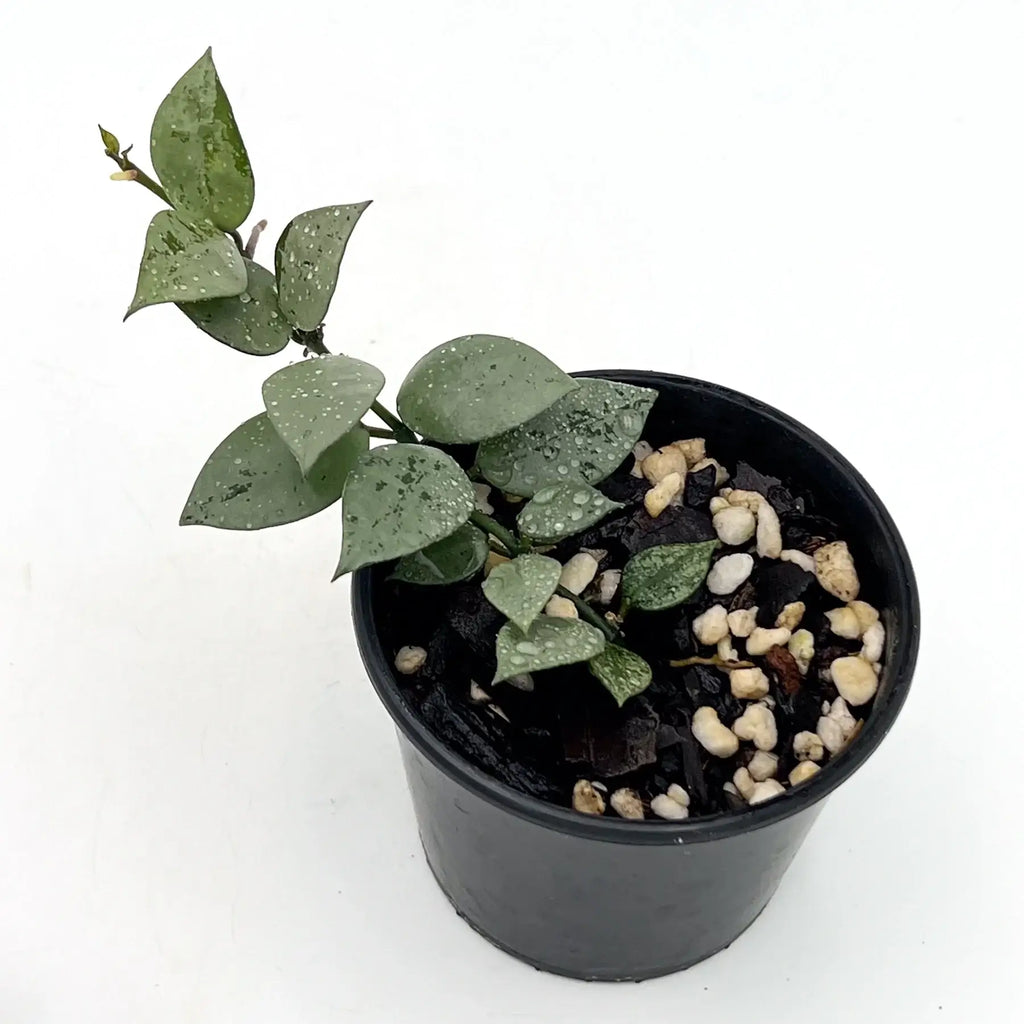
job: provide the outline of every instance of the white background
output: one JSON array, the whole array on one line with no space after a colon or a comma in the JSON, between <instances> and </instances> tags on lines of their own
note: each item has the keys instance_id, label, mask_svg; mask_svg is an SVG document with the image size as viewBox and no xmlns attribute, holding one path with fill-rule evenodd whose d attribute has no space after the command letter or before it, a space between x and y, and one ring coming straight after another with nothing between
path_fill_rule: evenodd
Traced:
<instances>
[{"instance_id":1,"label":"white background","mask_svg":"<svg viewBox=\"0 0 1024 1024\"><path fill-rule=\"evenodd\" d=\"M0 1016L1 1024L321 1024L325 1022L623 1022L636 1020L1008 1021L1017 1002L1022 918L1020 819L1020 357L1022 329L1022 5L1001 2L492 2L228 4L19 4L6 11L0 63L2 94L3 491L0 560ZM924 607L924 639L914 691L895 730L867 767L834 796L763 919L728 951L683 975L635 986L585 985L539 974L489 947L456 918L431 880L419 849L390 724L365 679L349 632L347 587L328 584L340 542L337 510L289 528L245 536L174 525L197 468L225 433L260 408L259 382L298 351L261 362L216 345L169 308L147 309L122 326L153 198L137 185L111 183L94 125L98 119L145 155L150 120L162 95L211 42L257 173L256 215L271 220L270 241L298 210L374 198L350 245L328 327L331 345L380 363L394 387L424 349L468 331L514 334L571 369L633 365L720 380L782 407L825 435L862 468L900 524L916 564Z\"/></svg>"}]
</instances>

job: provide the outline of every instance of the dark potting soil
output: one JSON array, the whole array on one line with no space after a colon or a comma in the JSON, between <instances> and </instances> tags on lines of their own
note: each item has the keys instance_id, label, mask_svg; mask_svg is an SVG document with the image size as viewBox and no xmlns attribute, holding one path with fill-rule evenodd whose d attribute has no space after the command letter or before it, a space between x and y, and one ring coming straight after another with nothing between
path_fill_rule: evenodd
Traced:
<instances>
[{"instance_id":1,"label":"dark potting soil","mask_svg":"<svg viewBox=\"0 0 1024 1024\"><path fill-rule=\"evenodd\" d=\"M630 612L623 629L624 642L653 666L653 681L646 691L620 708L583 664L535 673L531 692L505 682L491 686L496 667L493 644L505 618L483 597L481 575L449 587L418 586L391 581L385 584L379 627L392 654L405 645L425 647L428 657L418 675L398 677L414 709L438 738L482 770L521 792L571 808L573 783L584 777L609 788L634 787L646 803L676 782L689 791L691 817L746 807L746 802L722 789L742 760L713 757L692 737L691 720L697 707L711 705L723 723L733 723L747 704L731 696L728 673L708 666L673 668L668 662L700 653L692 628L694 618L716 602L732 610L758 606L757 624L770 627L785 604L800 600L807 605L800 627L815 634L815 654L807 675L801 675L788 650L775 647L768 657L750 658L769 675L778 735L778 779L785 779L797 763L792 738L800 731L814 732L824 701L835 701L838 690L820 674L836 657L859 652L861 640L846 640L832 633L823 612L840 604L823 590L813 575L790 562L756 559L754 573L733 595L713 596L704 585L683 605L660 613ZM563 562L582 549L606 552L598 569L622 568L630 556L654 545L715 539L708 504L714 492L714 466L688 476L683 504L651 519L642 503L648 483L630 475L632 456L598 489L626 506L595 526L560 543L546 553ZM842 538L837 523L814 513L813 495L739 462L728 485L761 492L779 514L784 546L810 553L822 544ZM495 520L512 527L519 508L491 489ZM474 703L469 696L474 681L492 697L491 703ZM861 719L870 713L871 704L855 709ZM744 640L731 640L743 660Z\"/></svg>"}]
</instances>

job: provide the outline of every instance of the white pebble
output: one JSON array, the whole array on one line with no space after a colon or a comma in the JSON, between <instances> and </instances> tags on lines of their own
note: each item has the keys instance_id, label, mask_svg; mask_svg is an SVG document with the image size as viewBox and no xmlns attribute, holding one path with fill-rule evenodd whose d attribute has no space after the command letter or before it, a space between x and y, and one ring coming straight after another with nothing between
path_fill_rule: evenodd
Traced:
<instances>
[{"instance_id":1,"label":"white pebble","mask_svg":"<svg viewBox=\"0 0 1024 1024\"><path fill-rule=\"evenodd\" d=\"M727 504L725 508L714 514L712 522L719 539L723 544L734 546L745 544L753 537L757 528L757 521L754 514L749 509L739 506L732 506Z\"/></svg>"},{"instance_id":2,"label":"white pebble","mask_svg":"<svg viewBox=\"0 0 1024 1024\"><path fill-rule=\"evenodd\" d=\"M580 595L593 580L597 572L599 562L588 552L579 552L568 560L562 570L559 582L561 586L576 595Z\"/></svg>"},{"instance_id":3,"label":"white pebble","mask_svg":"<svg viewBox=\"0 0 1024 1024\"><path fill-rule=\"evenodd\" d=\"M885 629L881 621L876 621L865 630L863 637L863 644L861 652L861 656L871 663L877 664L881 659L884 650L885 634Z\"/></svg>"},{"instance_id":4,"label":"white pebble","mask_svg":"<svg viewBox=\"0 0 1024 1024\"><path fill-rule=\"evenodd\" d=\"M642 466L643 461L653 453L653 448L646 440L640 440L634 446L632 453L635 461L631 473L632 477L641 478L644 476Z\"/></svg>"},{"instance_id":5,"label":"white pebble","mask_svg":"<svg viewBox=\"0 0 1024 1024\"><path fill-rule=\"evenodd\" d=\"M878 689L878 678L873 670L871 662L858 655L838 658L831 663L831 676L842 698L851 706L860 706L872 699Z\"/></svg>"},{"instance_id":6,"label":"white pebble","mask_svg":"<svg viewBox=\"0 0 1024 1024\"><path fill-rule=\"evenodd\" d=\"M821 770L819 765L810 760L805 760L793 768L788 777L791 786L796 786L806 781L815 775Z\"/></svg>"},{"instance_id":7,"label":"white pebble","mask_svg":"<svg viewBox=\"0 0 1024 1024\"><path fill-rule=\"evenodd\" d=\"M656 518L671 504L673 500L683 492L685 477L676 471L667 474L644 494L644 505L647 512L652 518Z\"/></svg>"},{"instance_id":8,"label":"white pebble","mask_svg":"<svg viewBox=\"0 0 1024 1024\"><path fill-rule=\"evenodd\" d=\"M749 802L754 793L756 788L756 784L746 767L740 767L735 772L733 776L732 781L737 790L742 797Z\"/></svg>"},{"instance_id":9,"label":"white pebble","mask_svg":"<svg viewBox=\"0 0 1024 1024\"><path fill-rule=\"evenodd\" d=\"M710 592L717 595L724 595L732 593L750 576L754 566L753 558L747 553L733 553L718 559L713 565L708 575L707 586Z\"/></svg>"},{"instance_id":10,"label":"white pebble","mask_svg":"<svg viewBox=\"0 0 1024 1024\"><path fill-rule=\"evenodd\" d=\"M734 662L739 660L739 653L732 644L731 639L728 635L720 640L717 645L717 653L720 660L726 662Z\"/></svg>"},{"instance_id":11,"label":"white pebble","mask_svg":"<svg viewBox=\"0 0 1024 1024\"><path fill-rule=\"evenodd\" d=\"M730 507L726 498L719 496L714 496L710 499L709 508L713 517L715 515L719 512Z\"/></svg>"},{"instance_id":12,"label":"white pebble","mask_svg":"<svg viewBox=\"0 0 1024 1024\"><path fill-rule=\"evenodd\" d=\"M696 740L712 755L723 758L731 757L738 751L739 743L737 736L719 720L716 710L708 706L701 706L693 715L691 730Z\"/></svg>"},{"instance_id":13,"label":"white pebble","mask_svg":"<svg viewBox=\"0 0 1024 1024\"><path fill-rule=\"evenodd\" d=\"M757 607L746 609L738 609L729 613L727 619L730 631L736 638L745 638L749 636L756 626Z\"/></svg>"},{"instance_id":14,"label":"white pebble","mask_svg":"<svg viewBox=\"0 0 1024 1024\"><path fill-rule=\"evenodd\" d=\"M716 603L694 619L692 626L694 635L701 644L708 645L714 645L729 634L727 614L726 608L722 605Z\"/></svg>"},{"instance_id":15,"label":"white pebble","mask_svg":"<svg viewBox=\"0 0 1024 1024\"><path fill-rule=\"evenodd\" d=\"M666 446L653 453L644 460L642 464L643 475L652 484L657 484L670 474L677 474L681 477L685 477L687 470L687 462L684 454L678 449L671 446Z\"/></svg>"},{"instance_id":16,"label":"white pebble","mask_svg":"<svg viewBox=\"0 0 1024 1024\"><path fill-rule=\"evenodd\" d=\"M757 750L753 756L747 767L751 777L757 782L762 782L774 777L777 773L779 760L778 755L765 751Z\"/></svg>"},{"instance_id":17,"label":"white pebble","mask_svg":"<svg viewBox=\"0 0 1024 1024\"><path fill-rule=\"evenodd\" d=\"M730 475L727 469L723 466L714 458L706 457L690 467L690 472L695 473L701 471L709 466L715 466L715 487L722 487L728 480Z\"/></svg>"},{"instance_id":18,"label":"white pebble","mask_svg":"<svg viewBox=\"0 0 1024 1024\"><path fill-rule=\"evenodd\" d=\"M753 656L764 655L771 647L786 645L791 638L791 630L784 628L775 628L769 629L757 626L746 640L746 650L748 655Z\"/></svg>"},{"instance_id":19,"label":"white pebble","mask_svg":"<svg viewBox=\"0 0 1024 1024\"><path fill-rule=\"evenodd\" d=\"M490 485L478 482L473 484L475 495L475 507L477 511L489 515L495 510L488 500L491 489Z\"/></svg>"},{"instance_id":20,"label":"white pebble","mask_svg":"<svg viewBox=\"0 0 1024 1024\"><path fill-rule=\"evenodd\" d=\"M581 779L576 782L573 791L573 808L578 812L595 816L603 815L605 811L605 802L601 794L589 780Z\"/></svg>"},{"instance_id":21,"label":"white pebble","mask_svg":"<svg viewBox=\"0 0 1024 1024\"><path fill-rule=\"evenodd\" d=\"M674 448L681 452L686 459L688 467L693 467L706 458L706 443L704 438L692 438L673 442L670 447Z\"/></svg>"},{"instance_id":22,"label":"white pebble","mask_svg":"<svg viewBox=\"0 0 1024 1024\"><path fill-rule=\"evenodd\" d=\"M493 569L502 564L509 562L511 558L491 550L488 554L485 562L484 571L485 576L488 576Z\"/></svg>"},{"instance_id":23,"label":"white pebble","mask_svg":"<svg viewBox=\"0 0 1024 1024\"><path fill-rule=\"evenodd\" d=\"M866 602L859 600L850 601L848 606L854 613L857 617L860 625L860 634L863 635L873 625L879 621L879 613L873 606Z\"/></svg>"},{"instance_id":24,"label":"white pebble","mask_svg":"<svg viewBox=\"0 0 1024 1024\"><path fill-rule=\"evenodd\" d=\"M858 725L849 710L844 699L841 695L831 706L823 705L824 715L819 718L816 731L826 749L832 754L836 754L842 750Z\"/></svg>"},{"instance_id":25,"label":"white pebble","mask_svg":"<svg viewBox=\"0 0 1024 1024\"><path fill-rule=\"evenodd\" d=\"M767 695L769 691L769 678L760 667L735 669L729 672L730 687L732 695L738 699L759 699Z\"/></svg>"},{"instance_id":26,"label":"white pebble","mask_svg":"<svg viewBox=\"0 0 1024 1024\"><path fill-rule=\"evenodd\" d=\"M806 674L814 654L814 638L812 633L804 628L793 633L787 645L788 650L793 656L802 674Z\"/></svg>"},{"instance_id":27,"label":"white pebble","mask_svg":"<svg viewBox=\"0 0 1024 1024\"><path fill-rule=\"evenodd\" d=\"M607 605L611 603L615 596L621 583L622 571L617 569L611 569L602 572L598 578L598 594L597 599L600 604Z\"/></svg>"},{"instance_id":28,"label":"white pebble","mask_svg":"<svg viewBox=\"0 0 1024 1024\"><path fill-rule=\"evenodd\" d=\"M790 562L799 566L807 572L814 573L814 560L812 556L795 549L786 549L780 552L780 560Z\"/></svg>"},{"instance_id":29,"label":"white pebble","mask_svg":"<svg viewBox=\"0 0 1024 1024\"><path fill-rule=\"evenodd\" d=\"M416 646L403 646L397 653L395 659L395 667L399 673L408 675L415 674L423 665L427 658L427 653L424 648Z\"/></svg>"},{"instance_id":30,"label":"white pebble","mask_svg":"<svg viewBox=\"0 0 1024 1024\"><path fill-rule=\"evenodd\" d=\"M785 792L785 788L781 783L774 779L770 779L755 784L754 791L748 801L748 804L752 806L771 800L781 795Z\"/></svg>"},{"instance_id":31,"label":"white pebble","mask_svg":"<svg viewBox=\"0 0 1024 1024\"><path fill-rule=\"evenodd\" d=\"M772 712L764 703L749 705L741 716L733 723L732 732L741 740L753 741L758 750L771 751L776 746L778 735L775 719Z\"/></svg>"},{"instance_id":32,"label":"white pebble","mask_svg":"<svg viewBox=\"0 0 1024 1024\"><path fill-rule=\"evenodd\" d=\"M760 506L765 500L764 496L757 492L748 490L727 488L722 488L720 494L726 497L730 505L744 507L756 514Z\"/></svg>"},{"instance_id":33,"label":"white pebble","mask_svg":"<svg viewBox=\"0 0 1024 1024\"><path fill-rule=\"evenodd\" d=\"M685 820L689 814L688 808L682 805L666 794L660 794L652 798L650 805L652 812L659 817L668 820Z\"/></svg>"},{"instance_id":34,"label":"white pebble","mask_svg":"<svg viewBox=\"0 0 1024 1024\"><path fill-rule=\"evenodd\" d=\"M837 635L849 639L855 639L861 635L860 623L856 614L851 608L845 606L825 611L825 615L829 622L831 631Z\"/></svg>"},{"instance_id":35,"label":"white pebble","mask_svg":"<svg viewBox=\"0 0 1024 1024\"><path fill-rule=\"evenodd\" d=\"M817 733L808 731L800 731L794 738L793 745L794 753L799 760L821 761L824 756L824 745L821 738Z\"/></svg>"},{"instance_id":36,"label":"white pebble","mask_svg":"<svg viewBox=\"0 0 1024 1024\"><path fill-rule=\"evenodd\" d=\"M557 595L553 595L547 603L544 609L544 614L550 617L568 619L579 619L579 612L575 605L570 599Z\"/></svg>"},{"instance_id":37,"label":"white pebble","mask_svg":"<svg viewBox=\"0 0 1024 1024\"><path fill-rule=\"evenodd\" d=\"M524 692L533 692L534 688L534 681L532 677L528 672L511 676L504 680L505 683Z\"/></svg>"},{"instance_id":38,"label":"white pebble","mask_svg":"<svg viewBox=\"0 0 1024 1024\"><path fill-rule=\"evenodd\" d=\"M782 541L781 528L778 516L773 507L767 500L763 500L757 510L756 542L758 556L765 558L778 558L782 550Z\"/></svg>"},{"instance_id":39,"label":"white pebble","mask_svg":"<svg viewBox=\"0 0 1024 1024\"><path fill-rule=\"evenodd\" d=\"M680 785L676 783L671 783L667 790L667 795L678 803L684 807L689 807L690 803L690 797L687 791Z\"/></svg>"},{"instance_id":40,"label":"white pebble","mask_svg":"<svg viewBox=\"0 0 1024 1024\"><path fill-rule=\"evenodd\" d=\"M784 628L792 631L796 630L806 611L806 606L804 602L797 601L786 604L777 617L775 624L776 628Z\"/></svg>"},{"instance_id":41,"label":"white pebble","mask_svg":"<svg viewBox=\"0 0 1024 1024\"><path fill-rule=\"evenodd\" d=\"M471 680L470 685L469 698L474 703L483 704L491 702L491 696L477 683Z\"/></svg>"},{"instance_id":42,"label":"white pebble","mask_svg":"<svg viewBox=\"0 0 1024 1024\"><path fill-rule=\"evenodd\" d=\"M836 541L819 547L814 553L815 574L822 587L833 596L843 601L851 601L857 598L859 590L859 581L851 554L845 541Z\"/></svg>"},{"instance_id":43,"label":"white pebble","mask_svg":"<svg viewBox=\"0 0 1024 1024\"><path fill-rule=\"evenodd\" d=\"M613 810L623 818L640 820L644 818L644 812L641 799L635 790L627 788L621 788L611 793L610 803Z\"/></svg>"}]
</instances>

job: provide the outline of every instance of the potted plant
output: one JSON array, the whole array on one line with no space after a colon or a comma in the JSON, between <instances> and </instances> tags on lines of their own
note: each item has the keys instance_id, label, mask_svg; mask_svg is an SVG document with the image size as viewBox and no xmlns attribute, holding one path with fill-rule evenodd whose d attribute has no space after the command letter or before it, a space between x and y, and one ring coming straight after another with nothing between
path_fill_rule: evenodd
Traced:
<instances>
[{"instance_id":1,"label":"potted plant","mask_svg":"<svg viewBox=\"0 0 1024 1024\"><path fill-rule=\"evenodd\" d=\"M253 208L253 175L232 111L208 50L161 102L152 127L153 178L101 127L116 178L137 181L167 204L150 223L129 313L170 302L214 339L248 355L268 356L298 343L304 357L273 372L263 385L263 408L222 440L199 472L180 522L249 531L296 521L341 502L341 552L334 578L353 573L353 611L358 642L372 683L396 724L427 860L458 913L493 942L540 968L589 979L639 979L683 968L728 945L763 909L827 796L873 752L903 705L916 657L919 612L912 568L897 530L873 490L843 457L803 425L752 398L699 380L626 370L569 375L528 345L496 335L467 335L432 348L403 378L395 413L380 404L384 373L356 357L329 353L323 326L347 243L368 202L324 207L297 215L279 235L271 269L254 261L263 220L243 243L239 230Z\"/></svg>"}]
</instances>

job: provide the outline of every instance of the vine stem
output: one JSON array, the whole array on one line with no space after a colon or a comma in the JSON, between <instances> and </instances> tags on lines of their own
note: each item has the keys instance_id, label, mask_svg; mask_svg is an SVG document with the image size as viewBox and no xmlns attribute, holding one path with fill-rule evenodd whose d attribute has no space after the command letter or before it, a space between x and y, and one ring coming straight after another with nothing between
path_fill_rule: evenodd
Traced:
<instances>
[{"instance_id":1,"label":"vine stem","mask_svg":"<svg viewBox=\"0 0 1024 1024\"><path fill-rule=\"evenodd\" d=\"M406 443L419 443L416 435L402 421L398 416L392 413L378 401L374 401L370 409L389 427L393 430L397 440Z\"/></svg>"},{"instance_id":2,"label":"vine stem","mask_svg":"<svg viewBox=\"0 0 1024 1024\"><path fill-rule=\"evenodd\" d=\"M512 557L522 553L523 548L516 540L512 533L491 517L480 511L474 511L470 516L470 521L479 527L485 532L497 539Z\"/></svg>"},{"instance_id":3,"label":"vine stem","mask_svg":"<svg viewBox=\"0 0 1024 1024\"><path fill-rule=\"evenodd\" d=\"M127 180L133 180L142 185L164 202L170 205L169 199L164 189L154 180L128 158L128 153L131 147L120 153L107 151L107 155L117 164L121 171L130 176Z\"/></svg>"},{"instance_id":4,"label":"vine stem","mask_svg":"<svg viewBox=\"0 0 1024 1024\"><path fill-rule=\"evenodd\" d=\"M676 668L683 668L698 665L703 665L715 667L725 670L730 670L755 667L753 663L745 661L730 661L724 660L715 655L711 657L702 657L696 656L683 659L670 661L669 666Z\"/></svg>"},{"instance_id":5,"label":"vine stem","mask_svg":"<svg viewBox=\"0 0 1024 1024\"><path fill-rule=\"evenodd\" d=\"M558 595L571 601L577 609L581 617L600 630L608 640L615 640L618 636L618 632L601 616L578 595L574 594L560 585L555 589Z\"/></svg>"},{"instance_id":6,"label":"vine stem","mask_svg":"<svg viewBox=\"0 0 1024 1024\"><path fill-rule=\"evenodd\" d=\"M389 439L394 440L396 435L393 431L361 423L360 426L366 431L369 436L377 438Z\"/></svg>"}]
</instances>

